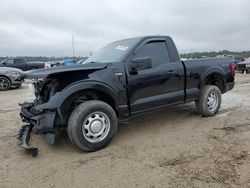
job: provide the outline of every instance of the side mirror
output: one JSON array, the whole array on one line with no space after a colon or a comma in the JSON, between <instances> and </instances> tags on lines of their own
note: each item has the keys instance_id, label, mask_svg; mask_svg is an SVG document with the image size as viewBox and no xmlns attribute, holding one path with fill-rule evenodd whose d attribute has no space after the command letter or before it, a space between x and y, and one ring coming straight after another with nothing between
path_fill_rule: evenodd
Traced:
<instances>
[{"instance_id":1,"label":"side mirror","mask_svg":"<svg viewBox=\"0 0 250 188\"><path fill-rule=\"evenodd\" d=\"M137 72L137 70L148 69L148 68L152 68L152 61L150 57L138 57L140 58L136 58L132 59L131 63L129 64L130 66L130 70L133 72Z\"/></svg>"},{"instance_id":2,"label":"side mirror","mask_svg":"<svg viewBox=\"0 0 250 188\"><path fill-rule=\"evenodd\" d=\"M6 65L6 62L2 62L1 64L4 65Z\"/></svg>"}]
</instances>

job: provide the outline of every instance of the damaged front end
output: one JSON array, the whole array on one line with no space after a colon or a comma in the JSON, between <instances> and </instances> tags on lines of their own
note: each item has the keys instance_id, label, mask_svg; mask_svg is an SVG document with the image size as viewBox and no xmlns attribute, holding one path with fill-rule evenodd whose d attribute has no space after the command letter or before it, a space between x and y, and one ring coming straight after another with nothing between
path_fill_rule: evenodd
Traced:
<instances>
[{"instance_id":1,"label":"damaged front end","mask_svg":"<svg viewBox=\"0 0 250 188\"><path fill-rule=\"evenodd\" d=\"M35 132L43 136L43 137L48 144L53 144L55 141L56 133L57 133L66 128L68 119L70 114L77 105L85 100L85 98L80 96L78 92L69 99L66 91L70 86L79 81L87 80L90 76L90 74L98 70L106 68L107 64L105 63L88 63L90 64L57 67L48 69L43 69L26 72L26 78L33 80L35 99L33 102L27 103L27 102L20 104L21 108L20 114L22 121L24 125L20 130L18 136L19 141L20 139L20 147L25 149L34 156L36 156L38 152L37 148L33 148L28 146L30 134L33 128ZM76 91L79 90L77 86Z\"/></svg>"},{"instance_id":2,"label":"damaged front end","mask_svg":"<svg viewBox=\"0 0 250 188\"><path fill-rule=\"evenodd\" d=\"M18 134L18 138L20 141L20 147L25 149L35 157L38 153L37 148L33 148L28 145L30 134L33 128L35 132L41 135L49 145L55 143L55 137L56 133L66 128L69 116L78 103L82 103L85 99L78 96L78 93L69 99L66 99L67 95L65 94L65 90L76 82L86 80L91 76L89 75L97 70L106 68L107 63L90 63L82 65L64 66L47 69L43 69L31 71L26 72L25 78L33 80L34 91L35 97L36 97L34 101L29 103L27 102L20 104L21 108L20 115L23 122L24 126L22 126Z\"/></svg>"},{"instance_id":3,"label":"damaged front end","mask_svg":"<svg viewBox=\"0 0 250 188\"><path fill-rule=\"evenodd\" d=\"M41 135L45 140L48 144L52 144L55 142L55 138L56 128L60 128L55 126L55 120L58 115L58 109L46 109L46 104L49 100L51 96L53 96L58 83L56 79L48 79L46 78L42 80L38 80L33 83L35 92L36 99L30 103L24 102L26 103L19 104L21 107L20 114L22 121L24 125L20 129L18 133L18 138L20 141L20 147L25 149L34 157L36 157L38 153L38 148L29 147L28 142L29 142L30 134L34 127L35 132Z\"/></svg>"}]
</instances>

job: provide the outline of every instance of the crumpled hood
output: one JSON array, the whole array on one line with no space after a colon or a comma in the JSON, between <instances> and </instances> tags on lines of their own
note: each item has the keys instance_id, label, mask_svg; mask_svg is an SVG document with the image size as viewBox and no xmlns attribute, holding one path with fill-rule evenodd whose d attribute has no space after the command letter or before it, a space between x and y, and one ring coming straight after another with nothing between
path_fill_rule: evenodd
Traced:
<instances>
[{"instance_id":1,"label":"crumpled hood","mask_svg":"<svg viewBox=\"0 0 250 188\"><path fill-rule=\"evenodd\" d=\"M52 75L65 72L70 72L86 70L98 70L103 69L107 67L108 63L85 63L87 64L75 65L71 65L61 66L45 69L40 69L36 70L28 71L25 72L25 77L28 78L32 79L33 78L44 78L49 76Z\"/></svg>"}]
</instances>

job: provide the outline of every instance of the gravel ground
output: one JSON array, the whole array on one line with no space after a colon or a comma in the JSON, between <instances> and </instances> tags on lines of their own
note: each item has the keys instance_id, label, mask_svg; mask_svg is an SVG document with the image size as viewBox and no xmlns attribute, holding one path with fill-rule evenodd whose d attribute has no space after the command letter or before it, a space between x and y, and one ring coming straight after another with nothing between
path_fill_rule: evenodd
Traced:
<instances>
[{"instance_id":1,"label":"gravel ground","mask_svg":"<svg viewBox=\"0 0 250 188\"><path fill-rule=\"evenodd\" d=\"M129 124L120 125L117 136L108 147L97 152L89 153L81 152L71 144L66 134L58 138L55 145L47 145L39 135L32 134L30 143L39 148L39 154L37 158L33 158L17 147L18 143L15 136L20 126L19 110L18 103L32 100L33 96L32 90L29 83L24 84L22 88L0 93L0 187L59 187L147 187L151 188L158 187L250 187L250 75L237 75L235 89L222 96L222 106L217 116L210 118L203 118L197 115L194 103L168 108L162 111L132 120Z\"/></svg>"}]
</instances>

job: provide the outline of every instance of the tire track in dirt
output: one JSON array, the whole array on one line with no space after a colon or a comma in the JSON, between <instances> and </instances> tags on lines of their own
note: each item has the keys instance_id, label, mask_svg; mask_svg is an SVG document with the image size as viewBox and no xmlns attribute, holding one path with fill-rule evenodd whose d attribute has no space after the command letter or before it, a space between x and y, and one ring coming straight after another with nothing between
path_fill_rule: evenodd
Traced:
<instances>
[{"instance_id":1,"label":"tire track in dirt","mask_svg":"<svg viewBox=\"0 0 250 188\"><path fill-rule=\"evenodd\" d=\"M228 187L236 186L237 187L241 187L240 176L237 170L245 163L250 161L250 154L246 150L242 150L240 146L241 142L239 141L232 140L228 137L232 134L239 134L244 133L250 131L250 122L244 122L246 123L235 124L228 126L220 128L214 128L210 133L207 138L210 145L209 147L204 148L201 154L180 153L180 154L173 158L160 160L158 163L159 167L163 168L164 170L171 171L174 175L173 177L169 177L169 181L172 182L172 186L181 187L191 186L192 187L199 187L205 184L211 186L216 186L220 185Z\"/></svg>"}]
</instances>

